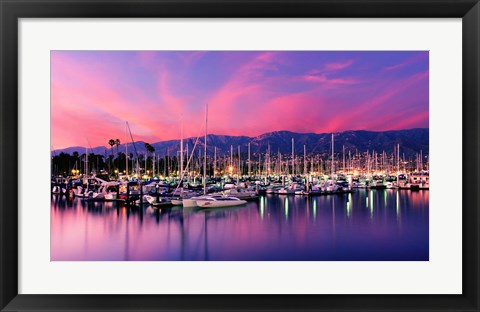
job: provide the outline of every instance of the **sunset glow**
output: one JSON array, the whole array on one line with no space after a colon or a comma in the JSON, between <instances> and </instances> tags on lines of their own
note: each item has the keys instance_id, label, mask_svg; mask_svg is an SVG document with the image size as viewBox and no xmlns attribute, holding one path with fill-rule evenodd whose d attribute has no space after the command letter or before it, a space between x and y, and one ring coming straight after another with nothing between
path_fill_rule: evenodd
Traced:
<instances>
[{"instance_id":1,"label":"sunset glow","mask_svg":"<svg viewBox=\"0 0 480 312\"><path fill-rule=\"evenodd\" d=\"M109 138L116 137L123 139L125 135L125 120L129 123L136 140L155 142L180 138L182 122L184 137L194 137L204 130L205 106L208 102L208 132L212 134L254 136L278 130L320 133L349 130L392 130L428 127L429 113L429 83L428 52L388 52L301 52L261 51L257 52L197 51L52 51L51 56L51 106L52 144L55 149L73 146L106 146Z\"/></svg>"}]
</instances>

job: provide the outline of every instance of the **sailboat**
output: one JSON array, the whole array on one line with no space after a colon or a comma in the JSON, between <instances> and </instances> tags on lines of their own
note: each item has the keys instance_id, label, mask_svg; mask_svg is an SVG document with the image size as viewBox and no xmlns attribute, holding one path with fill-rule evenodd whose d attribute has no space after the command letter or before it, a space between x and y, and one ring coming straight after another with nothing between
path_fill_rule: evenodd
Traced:
<instances>
[{"instance_id":1,"label":"sailboat","mask_svg":"<svg viewBox=\"0 0 480 312\"><path fill-rule=\"evenodd\" d=\"M207 195L207 191L206 184L207 177L206 173L207 167L207 144L208 122L208 103L206 104L205 119L205 128L204 151L203 178L203 195L201 196L192 197L187 199L183 199L182 202L184 208L188 208L200 206L201 207L225 207L241 205L247 202L241 199L231 196L225 196L221 194L215 194Z\"/></svg>"},{"instance_id":2,"label":"sailboat","mask_svg":"<svg viewBox=\"0 0 480 312\"><path fill-rule=\"evenodd\" d=\"M204 153L204 165L203 184L204 196L196 196L189 198L184 198L181 200L181 204L182 204L184 208L188 208L197 207L197 200L200 200L205 198L206 192L206 163L207 141L207 135L208 131L207 127L208 117L208 103L206 104L205 119L205 132ZM180 205L180 200L175 200L171 203L175 205ZM194 145L194 149L192 151L192 155L193 155L195 147ZM198 141L198 136L197 139Z\"/></svg>"}]
</instances>

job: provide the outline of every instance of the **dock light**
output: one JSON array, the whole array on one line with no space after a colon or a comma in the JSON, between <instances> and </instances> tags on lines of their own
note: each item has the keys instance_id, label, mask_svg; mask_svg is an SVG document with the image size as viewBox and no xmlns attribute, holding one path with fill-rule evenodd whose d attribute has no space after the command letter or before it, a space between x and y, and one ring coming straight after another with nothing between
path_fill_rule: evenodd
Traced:
<instances>
[{"instance_id":1,"label":"dock light","mask_svg":"<svg viewBox=\"0 0 480 312\"><path fill-rule=\"evenodd\" d=\"M233 171L233 166L229 166L229 170L231 174Z\"/></svg>"},{"instance_id":2,"label":"dock light","mask_svg":"<svg viewBox=\"0 0 480 312\"><path fill-rule=\"evenodd\" d=\"M75 174L76 170L74 169L72 169L72 174Z\"/></svg>"},{"instance_id":3,"label":"dock light","mask_svg":"<svg viewBox=\"0 0 480 312\"><path fill-rule=\"evenodd\" d=\"M118 170L113 171L117 174L118 172Z\"/></svg>"}]
</instances>

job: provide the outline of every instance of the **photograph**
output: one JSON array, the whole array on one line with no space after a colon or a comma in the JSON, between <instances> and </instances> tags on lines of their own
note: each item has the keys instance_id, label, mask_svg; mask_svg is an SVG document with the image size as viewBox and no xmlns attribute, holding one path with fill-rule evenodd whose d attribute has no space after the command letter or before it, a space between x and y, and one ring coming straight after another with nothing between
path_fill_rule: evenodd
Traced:
<instances>
[{"instance_id":1,"label":"photograph","mask_svg":"<svg viewBox=\"0 0 480 312\"><path fill-rule=\"evenodd\" d=\"M50 50L50 153L51 160L50 261L429 261L429 59L429 51L220 50Z\"/></svg>"}]
</instances>

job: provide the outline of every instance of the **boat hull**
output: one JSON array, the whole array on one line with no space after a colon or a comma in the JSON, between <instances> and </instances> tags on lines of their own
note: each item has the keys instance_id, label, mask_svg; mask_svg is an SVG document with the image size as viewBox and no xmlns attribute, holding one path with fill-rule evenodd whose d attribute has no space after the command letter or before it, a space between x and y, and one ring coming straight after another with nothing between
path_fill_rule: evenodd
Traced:
<instances>
[{"instance_id":1,"label":"boat hull","mask_svg":"<svg viewBox=\"0 0 480 312\"><path fill-rule=\"evenodd\" d=\"M196 202L197 206L204 208L211 208L230 207L243 205L247 203L248 202L244 200L226 201L215 201L201 200L197 200Z\"/></svg>"},{"instance_id":2,"label":"boat hull","mask_svg":"<svg viewBox=\"0 0 480 312\"><path fill-rule=\"evenodd\" d=\"M178 200L172 199L171 201L172 205L177 206L181 206L183 205L183 201L182 200Z\"/></svg>"},{"instance_id":3,"label":"boat hull","mask_svg":"<svg viewBox=\"0 0 480 312\"><path fill-rule=\"evenodd\" d=\"M187 208L191 208L199 206L197 204L197 200L193 199L183 199L182 204L183 202L183 207Z\"/></svg>"}]
</instances>

